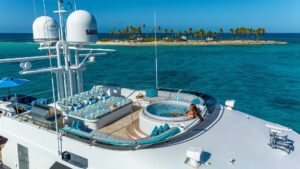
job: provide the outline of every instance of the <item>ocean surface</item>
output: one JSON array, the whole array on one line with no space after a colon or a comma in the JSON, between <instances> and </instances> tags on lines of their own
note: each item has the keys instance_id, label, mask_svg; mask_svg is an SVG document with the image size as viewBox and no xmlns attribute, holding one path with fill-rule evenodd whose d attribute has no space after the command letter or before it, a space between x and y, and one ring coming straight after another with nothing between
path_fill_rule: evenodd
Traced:
<instances>
[{"instance_id":1,"label":"ocean surface","mask_svg":"<svg viewBox=\"0 0 300 169\"><path fill-rule=\"evenodd\" d=\"M177 88L195 90L214 96L222 105L226 99L236 99L236 104L235 109L242 111L260 118L290 127L300 134L300 34L266 34L264 39L287 41L287 45L272 45L224 46L178 46L158 47L159 87ZM84 72L85 89L88 89L97 84L118 85L126 87L139 88L143 88L154 86L155 80L154 47L132 47L106 46L104 47L116 49L117 52L101 57L96 57L96 63L88 66L88 71ZM18 78L21 77L31 80L30 84L10 90L14 92L28 94L51 99L51 82L49 73L22 76L17 73L21 70L18 63L11 64L0 64L0 77L10 76ZM33 43L31 34L0 34L0 58L5 58L38 55L42 55L46 51L37 51L38 45ZM42 66L49 66L49 61L38 61L33 63L33 68L38 68ZM0 89L0 95L7 94L7 89ZM109 35L99 35L105 37Z\"/></svg>"}]
</instances>

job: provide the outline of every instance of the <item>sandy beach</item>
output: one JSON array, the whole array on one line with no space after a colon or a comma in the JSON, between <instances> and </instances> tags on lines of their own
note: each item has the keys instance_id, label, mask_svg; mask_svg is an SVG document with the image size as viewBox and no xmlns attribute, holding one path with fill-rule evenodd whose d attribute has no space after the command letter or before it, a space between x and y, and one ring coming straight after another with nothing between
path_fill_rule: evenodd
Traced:
<instances>
[{"instance_id":1,"label":"sandy beach","mask_svg":"<svg viewBox=\"0 0 300 169\"><path fill-rule=\"evenodd\" d=\"M157 45L160 46L179 46L190 45L194 46L209 45L256 45L275 44L287 44L287 42L280 41L260 40L231 40L211 41L197 41L193 40L195 41L177 41L171 42L161 41L157 41ZM155 44L155 42L148 42L128 41L122 41L116 40L114 41L102 42L100 41L95 44L100 45L108 45L127 46L154 46Z\"/></svg>"}]
</instances>

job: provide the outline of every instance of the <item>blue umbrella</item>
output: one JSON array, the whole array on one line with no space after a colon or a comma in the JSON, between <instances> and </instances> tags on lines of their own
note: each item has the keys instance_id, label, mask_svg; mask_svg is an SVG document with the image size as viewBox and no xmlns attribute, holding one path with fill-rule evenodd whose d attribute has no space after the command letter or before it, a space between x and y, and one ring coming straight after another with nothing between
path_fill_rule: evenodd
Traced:
<instances>
[{"instance_id":1,"label":"blue umbrella","mask_svg":"<svg viewBox=\"0 0 300 169\"><path fill-rule=\"evenodd\" d=\"M15 79L8 77L4 77L6 78L2 78L0 81L0 88L7 88L9 92L9 88L21 86L27 83L28 81L29 83L29 80L23 79Z\"/></svg>"}]
</instances>

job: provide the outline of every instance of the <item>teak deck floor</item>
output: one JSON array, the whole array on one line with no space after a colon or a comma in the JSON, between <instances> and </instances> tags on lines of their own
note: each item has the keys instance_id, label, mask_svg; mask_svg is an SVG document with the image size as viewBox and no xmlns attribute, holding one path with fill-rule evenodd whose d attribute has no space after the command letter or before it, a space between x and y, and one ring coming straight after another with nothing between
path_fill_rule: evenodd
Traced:
<instances>
[{"instance_id":1,"label":"teak deck floor","mask_svg":"<svg viewBox=\"0 0 300 169\"><path fill-rule=\"evenodd\" d=\"M109 125L102 128L97 131L102 132L116 136L124 138L131 139L131 138L128 134L127 128L132 126L134 122L135 121L139 119L139 113L142 109L142 107L134 106L133 107L133 112L130 114Z\"/></svg>"}]
</instances>

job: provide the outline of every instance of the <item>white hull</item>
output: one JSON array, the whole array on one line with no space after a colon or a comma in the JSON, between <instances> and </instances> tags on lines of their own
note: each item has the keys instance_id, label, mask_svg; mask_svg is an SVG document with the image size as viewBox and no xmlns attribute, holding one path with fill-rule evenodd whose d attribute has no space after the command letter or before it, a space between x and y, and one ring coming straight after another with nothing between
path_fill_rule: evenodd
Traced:
<instances>
[{"instance_id":1,"label":"white hull","mask_svg":"<svg viewBox=\"0 0 300 169\"><path fill-rule=\"evenodd\" d=\"M206 162L211 164L203 164L200 168L218 169L225 168L252 169L296 169L299 167L300 151L297 149L300 145L300 135L293 131L289 133L289 139L294 141L295 150L289 155L281 150L273 149L268 146L269 136L269 132L265 125L270 123L234 110L229 110L225 109L221 106L220 112L211 117L206 121L189 132L185 133L188 134L180 140L172 141L170 143L138 150L112 150L92 145L64 136L62 138L62 151L68 151L88 159L88 168L97 169L101 168L110 169L154 169L189 169L192 167L184 163L186 156L186 150L192 147L202 147L209 157ZM20 144L28 148L29 168L45 169L51 167L56 161L72 168L78 168L62 160L58 153L57 137L55 132L44 128L40 128L35 125L18 121L18 120L4 116L0 118L0 135L8 139L2 150L2 159L4 164L11 168L19 168L17 145ZM235 159L234 164L229 163L230 159Z\"/></svg>"}]
</instances>

